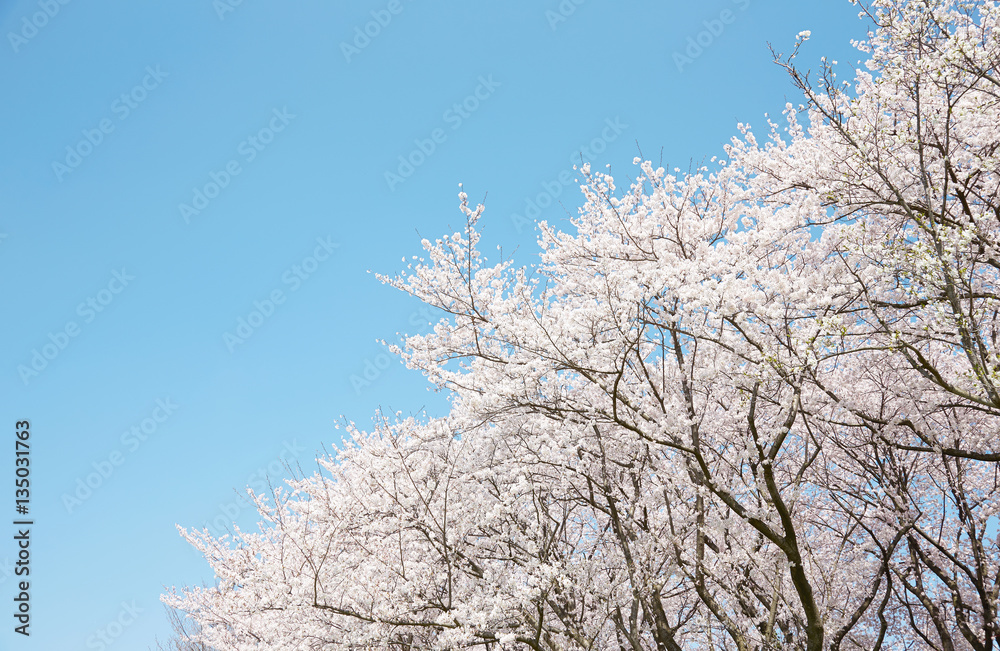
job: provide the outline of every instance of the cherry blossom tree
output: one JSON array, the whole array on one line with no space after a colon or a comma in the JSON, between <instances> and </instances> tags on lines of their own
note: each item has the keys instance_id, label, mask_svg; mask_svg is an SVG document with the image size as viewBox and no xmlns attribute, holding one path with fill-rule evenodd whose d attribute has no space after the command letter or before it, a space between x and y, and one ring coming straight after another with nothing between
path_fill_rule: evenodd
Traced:
<instances>
[{"instance_id":1,"label":"cherry blossom tree","mask_svg":"<svg viewBox=\"0 0 1000 651\"><path fill-rule=\"evenodd\" d=\"M1000 641L1000 443L1000 360L997 349L1000 204L997 166L1000 143L1000 3L958 0L877 0L862 10L874 29L857 47L870 57L849 83L841 81L831 60L812 78L795 65L796 54L774 56L804 96L802 106L787 105L783 124L769 123L764 144L743 124L722 160L684 175L636 158L638 177L622 190L611 176L581 167L583 203L569 230L539 223L539 265L519 268L509 259L491 265L481 253L477 225L484 212L460 194L465 230L422 245L425 252L403 274L381 279L445 314L432 331L388 346L451 400L449 414L440 418L379 414L370 432L349 424L346 443L314 475L295 478L269 495L249 493L263 519L259 530L215 538L206 531L181 531L212 565L217 585L172 592L163 599L197 622L195 641L217 650L382 648L589 649L808 649L995 649Z\"/></svg>"},{"instance_id":2,"label":"cherry blossom tree","mask_svg":"<svg viewBox=\"0 0 1000 651\"><path fill-rule=\"evenodd\" d=\"M172 608L165 608L165 614L171 629L171 636L166 643L157 641L155 651L212 651L210 648L194 639L199 633L199 626L197 622L185 618L184 613ZM154 651L151 646L149 651Z\"/></svg>"}]
</instances>

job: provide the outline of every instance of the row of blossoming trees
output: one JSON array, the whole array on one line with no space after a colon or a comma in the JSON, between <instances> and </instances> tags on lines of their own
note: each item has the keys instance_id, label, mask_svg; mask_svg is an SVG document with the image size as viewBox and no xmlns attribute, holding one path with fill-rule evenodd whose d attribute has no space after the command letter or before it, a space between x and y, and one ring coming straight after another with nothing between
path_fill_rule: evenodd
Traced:
<instances>
[{"instance_id":1,"label":"row of blossoming trees","mask_svg":"<svg viewBox=\"0 0 1000 651\"><path fill-rule=\"evenodd\" d=\"M642 175L626 189L584 166L584 203L568 232L541 223L539 266L488 265L477 248L480 208L462 201L466 230L423 246L427 254L400 276L383 280L447 314L430 334L408 337L392 350L451 398L445 418L380 416L371 432L354 429L336 457L320 459L323 472L290 481L282 491L253 496L264 522L259 532L214 539L206 532L183 532L212 565L218 584L168 594L164 601L194 618L197 641L216 650L395 649L588 649L592 650L765 649L995 649L999 648L1000 360L998 349L1000 237L1000 8L997 3L956 0L878 0L865 10L876 29L859 48L871 58L848 86L826 66L810 80L787 58L778 58L808 102L770 127L764 144L745 126L715 168L677 176L638 159Z\"/></svg>"}]
</instances>

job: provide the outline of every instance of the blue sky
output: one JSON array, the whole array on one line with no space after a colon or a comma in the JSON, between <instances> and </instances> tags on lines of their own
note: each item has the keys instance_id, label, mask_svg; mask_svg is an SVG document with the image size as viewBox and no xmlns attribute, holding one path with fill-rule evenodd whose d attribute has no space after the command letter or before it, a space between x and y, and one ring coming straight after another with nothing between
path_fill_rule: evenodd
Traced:
<instances>
[{"instance_id":1,"label":"blue sky","mask_svg":"<svg viewBox=\"0 0 1000 651\"><path fill-rule=\"evenodd\" d=\"M4 314L0 370L0 422L6 439L0 497L0 603L6 603L0 649L143 649L169 633L158 597L166 586L211 582L208 566L173 528L254 522L235 492L284 475L283 461L309 470L318 450L339 443L338 418L367 423L378 407L439 413L445 402L374 341L425 329L429 313L367 272L395 273L402 259L420 253L420 237L438 237L460 227L459 182L477 203L487 194L483 250L501 246L523 264L534 262L534 215L558 224L582 204L571 167L582 155L626 181L637 153L682 168L720 154L741 120L758 127L798 96L784 72L772 63L766 43L788 52L800 30L813 31L799 61L815 70L820 56L856 62L848 41L866 32L847 0L712 0L700 3L575 1L501 2L382 0L349 3L182 0L171 3L88 3L63 0L0 0L0 121L0 300ZM14 574L14 423L31 422L30 639L13 632Z\"/></svg>"}]
</instances>

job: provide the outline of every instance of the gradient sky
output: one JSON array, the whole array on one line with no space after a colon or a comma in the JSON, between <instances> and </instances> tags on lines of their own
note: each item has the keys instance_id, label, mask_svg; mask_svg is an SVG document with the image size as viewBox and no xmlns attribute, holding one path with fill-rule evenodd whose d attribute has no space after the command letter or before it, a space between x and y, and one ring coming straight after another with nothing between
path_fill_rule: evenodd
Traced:
<instances>
[{"instance_id":1,"label":"gradient sky","mask_svg":"<svg viewBox=\"0 0 1000 651\"><path fill-rule=\"evenodd\" d=\"M284 476L283 460L310 469L318 451L340 442L339 417L367 424L377 407L440 414L445 399L386 353L375 340L424 329L430 316L416 301L379 283L373 274L400 271L402 258L421 253L420 239L450 233L464 223L456 197L461 182L475 204L487 194L483 250L501 247L525 265L535 261L534 215L559 224L582 203L571 169L582 154L627 182L636 154L682 168L720 154L742 120L763 131L765 118L800 98L766 48L788 51L801 29L813 31L798 60L815 70L821 56L855 62L850 42L867 30L847 0L708 0L704 2L481 2L386 0L344 3L183 0L169 3L0 0L0 268L3 343L0 355L0 430L3 434L0 490L0 650L101 649L100 630L116 650L144 649L170 632L158 598L166 586L212 582L208 564L176 533L175 524L196 527L254 523L236 492ZM14 441L15 421L31 422L31 637L14 634Z\"/></svg>"}]
</instances>

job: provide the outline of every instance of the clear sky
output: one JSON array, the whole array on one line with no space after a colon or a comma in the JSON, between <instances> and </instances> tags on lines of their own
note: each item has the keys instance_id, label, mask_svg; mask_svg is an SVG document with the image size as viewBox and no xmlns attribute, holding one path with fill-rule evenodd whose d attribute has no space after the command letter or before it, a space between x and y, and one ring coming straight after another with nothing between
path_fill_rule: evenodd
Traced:
<instances>
[{"instance_id":1,"label":"clear sky","mask_svg":"<svg viewBox=\"0 0 1000 651\"><path fill-rule=\"evenodd\" d=\"M559 223L582 204L571 166L583 156L627 182L638 154L683 168L719 154L742 120L759 128L799 96L766 48L788 51L801 29L813 31L798 60L815 70L821 55L856 62L850 43L867 29L847 0L738 0L610 2L591 0L488 2L385 0L269 3L258 0L179 0L167 3L0 0L0 303L3 311L0 361L0 592L0 650L144 649L169 632L158 597L166 586L212 582L207 563L177 535L174 524L195 527L254 522L235 491L284 476L283 460L311 468L318 450L340 442L339 417L367 424L377 407L440 413L445 402L374 341L424 329L430 316L413 300L381 284L368 271L393 273L420 250L420 237L438 237L463 225L456 196L461 182L474 203L486 196L484 251L500 245L526 265L534 262L534 217ZM15 516L15 424L30 420L30 513ZM14 633L17 581L30 582L30 638ZM18 518L30 517L30 577L16 576Z\"/></svg>"}]
</instances>

